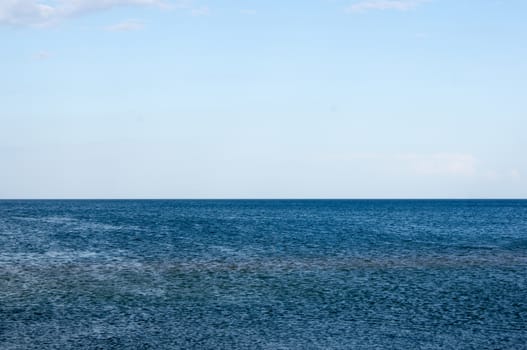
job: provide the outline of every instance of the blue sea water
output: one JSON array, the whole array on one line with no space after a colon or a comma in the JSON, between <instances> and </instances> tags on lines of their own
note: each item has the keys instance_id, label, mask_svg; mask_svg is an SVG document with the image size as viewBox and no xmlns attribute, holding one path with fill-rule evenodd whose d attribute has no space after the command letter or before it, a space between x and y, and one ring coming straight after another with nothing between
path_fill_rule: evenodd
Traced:
<instances>
[{"instance_id":1,"label":"blue sea water","mask_svg":"<svg viewBox=\"0 0 527 350\"><path fill-rule=\"evenodd\" d=\"M503 200L404 200L336 200L130 201L0 201L0 349L487 349L527 349L527 201Z\"/></svg>"}]
</instances>

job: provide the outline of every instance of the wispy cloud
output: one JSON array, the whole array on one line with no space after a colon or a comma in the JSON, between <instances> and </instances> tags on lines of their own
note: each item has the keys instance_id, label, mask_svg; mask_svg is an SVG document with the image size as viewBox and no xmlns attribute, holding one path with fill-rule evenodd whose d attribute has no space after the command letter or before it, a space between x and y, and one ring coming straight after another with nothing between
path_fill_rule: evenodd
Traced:
<instances>
[{"instance_id":1,"label":"wispy cloud","mask_svg":"<svg viewBox=\"0 0 527 350\"><path fill-rule=\"evenodd\" d=\"M50 54L48 51L40 51L33 55L33 58L36 60L40 60L40 61L49 59L51 55Z\"/></svg>"},{"instance_id":2,"label":"wispy cloud","mask_svg":"<svg viewBox=\"0 0 527 350\"><path fill-rule=\"evenodd\" d=\"M346 12L363 12L373 10L393 10L404 11L412 9L423 3L430 1L428 0L363 0L354 3L346 8Z\"/></svg>"},{"instance_id":3,"label":"wispy cloud","mask_svg":"<svg viewBox=\"0 0 527 350\"><path fill-rule=\"evenodd\" d=\"M383 164L383 169L390 168L399 171L403 171L418 176L443 176L466 177L479 175L481 171L478 167L478 160L474 155L467 153L387 153L365 152L351 153L326 155L325 158L335 161L344 162L367 162Z\"/></svg>"},{"instance_id":4,"label":"wispy cloud","mask_svg":"<svg viewBox=\"0 0 527 350\"><path fill-rule=\"evenodd\" d=\"M446 175L471 176L476 174L476 166L477 160L473 155L460 153L459 154L445 153L438 153L434 154L405 154L397 155L395 158L405 163L412 171L418 175Z\"/></svg>"},{"instance_id":5,"label":"wispy cloud","mask_svg":"<svg viewBox=\"0 0 527 350\"><path fill-rule=\"evenodd\" d=\"M103 28L108 31L119 32L135 31L143 29L145 25L144 22L137 20L128 20L118 23L105 27Z\"/></svg>"},{"instance_id":6,"label":"wispy cloud","mask_svg":"<svg viewBox=\"0 0 527 350\"><path fill-rule=\"evenodd\" d=\"M200 6L202 7L195 8L191 10L191 14L194 16L205 16L210 15L210 10L208 6Z\"/></svg>"},{"instance_id":7,"label":"wispy cloud","mask_svg":"<svg viewBox=\"0 0 527 350\"><path fill-rule=\"evenodd\" d=\"M521 178L521 174L519 170L515 169L511 169L509 172L509 176L513 179L519 179Z\"/></svg>"},{"instance_id":8,"label":"wispy cloud","mask_svg":"<svg viewBox=\"0 0 527 350\"><path fill-rule=\"evenodd\" d=\"M243 9L239 11L241 12L239 13L246 15L255 15L257 13L256 10L250 9Z\"/></svg>"},{"instance_id":9,"label":"wispy cloud","mask_svg":"<svg viewBox=\"0 0 527 350\"><path fill-rule=\"evenodd\" d=\"M0 24L19 26L29 26L44 27L58 23L66 19L83 15L90 13L102 11L121 6L148 6L166 9L181 8L190 8L192 0L50 0L46 1L38 0L0 0Z\"/></svg>"}]
</instances>

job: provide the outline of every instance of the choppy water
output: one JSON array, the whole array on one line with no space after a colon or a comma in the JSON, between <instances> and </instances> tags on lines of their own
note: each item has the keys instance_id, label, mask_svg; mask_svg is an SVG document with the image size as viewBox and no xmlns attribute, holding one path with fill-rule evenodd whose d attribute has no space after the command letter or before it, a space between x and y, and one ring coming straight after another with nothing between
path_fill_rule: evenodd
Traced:
<instances>
[{"instance_id":1,"label":"choppy water","mask_svg":"<svg viewBox=\"0 0 527 350\"><path fill-rule=\"evenodd\" d=\"M527 349L527 201L0 201L0 349L276 349Z\"/></svg>"}]
</instances>

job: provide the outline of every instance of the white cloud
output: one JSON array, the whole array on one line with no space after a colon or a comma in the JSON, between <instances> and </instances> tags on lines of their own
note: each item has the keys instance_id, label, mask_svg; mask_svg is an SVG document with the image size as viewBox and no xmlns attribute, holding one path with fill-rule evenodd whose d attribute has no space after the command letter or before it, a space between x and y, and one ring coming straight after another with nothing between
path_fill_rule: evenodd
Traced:
<instances>
[{"instance_id":1,"label":"white cloud","mask_svg":"<svg viewBox=\"0 0 527 350\"><path fill-rule=\"evenodd\" d=\"M60 22L68 18L79 16L90 13L107 10L119 6L153 6L166 9L177 8L189 8L191 5L191 0L175 0L171 1L167 0L49 0L45 1L41 0L0 0L0 24L9 25L34 26L38 27L52 25Z\"/></svg>"},{"instance_id":2,"label":"white cloud","mask_svg":"<svg viewBox=\"0 0 527 350\"><path fill-rule=\"evenodd\" d=\"M133 31L140 30L144 28L144 22L137 20L129 20L105 27L104 29L108 31L120 32Z\"/></svg>"},{"instance_id":3,"label":"white cloud","mask_svg":"<svg viewBox=\"0 0 527 350\"><path fill-rule=\"evenodd\" d=\"M425 155L419 154L408 154L398 155L396 158L406 163L415 174L422 175L451 175L470 176L475 175L477 171L476 166L477 160L473 155L469 154L438 153Z\"/></svg>"},{"instance_id":4,"label":"white cloud","mask_svg":"<svg viewBox=\"0 0 527 350\"><path fill-rule=\"evenodd\" d=\"M521 177L521 172L517 169L509 169L507 170L502 170L498 171L494 170L489 170L483 173L483 178L490 181L497 181L501 182L506 181L516 181L521 180L522 176Z\"/></svg>"},{"instance_id":5,"label":"white cloud","mask_svg":"<svg viewBox=\"0 0 527 350\"><path fill-rule=\"evenodd\" d=\"M342 162L359 162L363 164L369 163L372 164L382 165L380 169L391 169L397 172L409 172L414 175L421 176L478 176L482 172L478 168L478 160L472 154L462 153L389 153L364 152L357 152L353 153L328 154L321 156L326 160Z\"/></svg>"},{"instance_id":6,"label":"white cloud","mask_svg":"<svg viewBox=\"0 0 527 350\"><path fill-rule=\"evenodd\" d=\"M428 0L363 0L357 2L346 8L346 12L363 12L371 10L395 10L404 11L412 9L423 3L430 1Z\"/></svg>"}]
</instances>

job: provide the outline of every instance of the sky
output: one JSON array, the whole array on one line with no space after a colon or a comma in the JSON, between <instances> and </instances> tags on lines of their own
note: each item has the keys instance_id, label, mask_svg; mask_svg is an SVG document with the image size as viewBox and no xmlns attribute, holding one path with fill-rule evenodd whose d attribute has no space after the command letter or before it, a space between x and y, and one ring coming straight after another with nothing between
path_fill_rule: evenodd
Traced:
<instances>
[{"instance_id":1,"label":"sky","mask_svg":"<svg viewBox=\"0 0 527 350\"><path fill-rule=\"evenodd\" d=\"M527 0L151 0L0 0L0 198L527 198Z\"/></svg>"}]
</instances>

